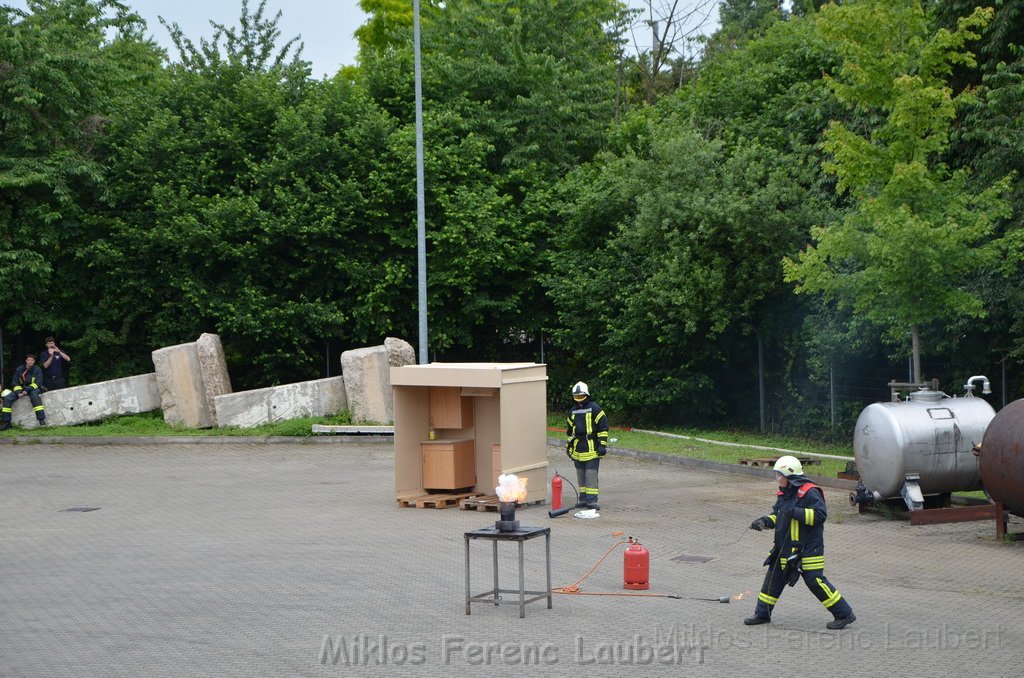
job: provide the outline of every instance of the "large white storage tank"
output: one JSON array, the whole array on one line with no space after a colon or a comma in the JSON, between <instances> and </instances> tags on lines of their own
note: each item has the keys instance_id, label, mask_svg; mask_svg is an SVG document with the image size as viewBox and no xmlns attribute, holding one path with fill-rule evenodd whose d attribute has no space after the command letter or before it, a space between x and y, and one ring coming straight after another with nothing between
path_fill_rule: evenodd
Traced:
<instances>
[{"instance_id":1,"label":"large white storage tank","mask_svg":"<svg viewBox=\"0 0 1024 678\"><path fill-rule=\"evenodd\" d=\"M923 496L982 489L978 458L972 452L974 446L982 441L986 428L995 415L993 408L984 400L973 396L969 387L967 397L952 398L939 391L923 390L914 393L905 401L872 404L863 410L858 419L854 435L854 453L862 486L850 501L857 503L902 498L911 510L923 507Z\"/></svg>"}]
</instances>

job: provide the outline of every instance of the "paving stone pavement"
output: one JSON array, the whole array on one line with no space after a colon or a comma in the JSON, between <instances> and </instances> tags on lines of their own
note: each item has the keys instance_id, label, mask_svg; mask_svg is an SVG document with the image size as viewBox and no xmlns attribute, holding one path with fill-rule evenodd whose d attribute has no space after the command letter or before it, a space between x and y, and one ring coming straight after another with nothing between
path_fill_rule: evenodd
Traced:
<instances>
[{"instance_id":1,"label":"paving stone pavement","mask_svg":"<svg viewBox=\"0 0 1024 678\"><path fill-rule=\"evenodd\" d=\"M515 606L474 605L467 617L464 599L464 532L493 524L495 512L398 508L392 490L393 453L389 442L272 443L228 440L198 444L187 441L0 444L0 676L518 676L527 671L553 676L870 676L1021 675L1024 658L1024 543L995 541L992 522L912 527L906 522L855 513L840 490L828 490L827 574L856 610L858 621L840 633L824 629L830 616L801 584L784 592L771 625L744 627L741 620L751 613L771 535L746 529L774 500L771 480L653 463L609 455L601 471L601 516L598 520L548 519L546 505L519 509L522 524L552 527L553 584L573 584L611 548L613 552L581 585L585 593L622 593L622 534L638 537L651 551L651 593L679 594L683 598L555 595L550 611L542 601L529 604L522 620ZM488 589L491 567L489 542L472 542L473 593ZM543 587L543 538L525 543L528 588ZM514 582L515 547L499 548L503 586ZM550 447L549 461L572 480L571 469L557 447ZM724 595L745 597L729 604L697 600ZM1014 518L1010 530L1024 533L1024 521Z\"/></svg>"}]
</instances>

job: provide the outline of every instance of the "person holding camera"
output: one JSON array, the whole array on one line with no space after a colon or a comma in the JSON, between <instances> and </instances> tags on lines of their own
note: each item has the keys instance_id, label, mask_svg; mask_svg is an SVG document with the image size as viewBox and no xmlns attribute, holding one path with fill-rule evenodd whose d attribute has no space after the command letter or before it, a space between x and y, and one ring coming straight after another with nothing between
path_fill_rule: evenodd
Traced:
<instances>
[{"instance_id":1,"label":"person holding camera","mask_svg":"<svg viewBox=\"0 0 1024 678\"><path fill-rule=\"evenodd\" d=\"M53 390L67 387L65 372L71 360L70 356L57 346L53 337L46 337L44 357L42 364L43 384L47 390Z\"/></svg>"}]
</instances>

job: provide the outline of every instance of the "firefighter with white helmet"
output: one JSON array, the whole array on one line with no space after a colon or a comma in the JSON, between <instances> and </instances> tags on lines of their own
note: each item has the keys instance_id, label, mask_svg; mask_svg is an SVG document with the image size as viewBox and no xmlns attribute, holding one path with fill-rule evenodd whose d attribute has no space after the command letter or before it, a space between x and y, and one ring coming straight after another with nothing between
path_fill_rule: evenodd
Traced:
<instances>
[{"instance_id":1,"label":"firefighter with white helmet","mask_svg":"<svg viewBox=\"0 0 1024 678\"><path fill-rule=\"evenodd\" d=\"M600 460L606 455L609 438L609 429L607 417L601 406L591 399L587 384L579 380L571 389L574 402L567 415L567 434L566 453L573 461L576 469L579 489L579 499L575 508L598 509L598 500L599 486L598 479Z\"/></svg>"},{"instance_id":2,"label":"firefighter with white helmet","mask_svg":"<svg viewBox=\"0 0 1024 678\"><path fill-rule=\"evenodd\" d=\"M827 629L842 629L857 619L846 600L824 575L824 553L823 528L828 514L822 490L804 476L801 461L794 456L781 456L775 463L774 468L779 489L771 514L757 519L749 527L759 531L771 527L774 531L774 545L764 564L769 567L760 592L753 616L745 619L744 624L753 625L771 622L772 612L787 583L792 587L802 577L806 586L835 618L826 624Z\"/></svg>"}]
</instances>

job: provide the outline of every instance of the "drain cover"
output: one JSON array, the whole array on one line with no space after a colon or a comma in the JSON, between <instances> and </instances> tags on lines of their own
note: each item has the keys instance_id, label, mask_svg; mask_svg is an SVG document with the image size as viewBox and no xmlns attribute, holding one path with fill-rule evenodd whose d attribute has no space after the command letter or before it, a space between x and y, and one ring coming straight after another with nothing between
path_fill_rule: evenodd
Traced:
<instances>
[{"instance_id":1,"label":"drain cover","mask_svg":"<svg viewBox=\"0 0 1024 678\"><path fill-rule=\"evenodd\" d=\"M705 563L715 558L710 556L690 555L683 554L670 559L674 561L690 563Z\"/></svg>"},{"instance_id":2,"label":"drain cover","mask_svg":"<svg viewBox=\"0 0 1024 678\"><path fill-rule=\"evenodd\" d=\"M73 507L60 510L59 512L88 512L98 510L102 507Z\"/></svg>"}]
</instances>

